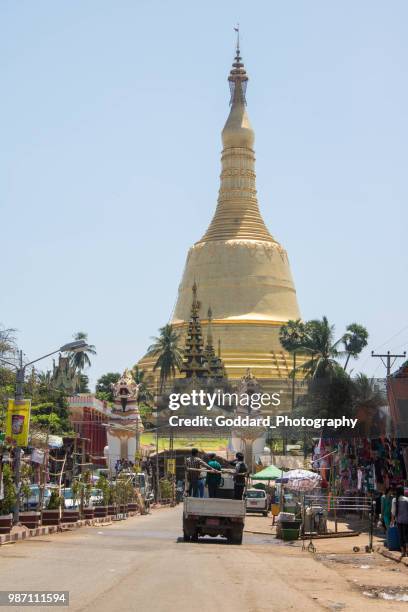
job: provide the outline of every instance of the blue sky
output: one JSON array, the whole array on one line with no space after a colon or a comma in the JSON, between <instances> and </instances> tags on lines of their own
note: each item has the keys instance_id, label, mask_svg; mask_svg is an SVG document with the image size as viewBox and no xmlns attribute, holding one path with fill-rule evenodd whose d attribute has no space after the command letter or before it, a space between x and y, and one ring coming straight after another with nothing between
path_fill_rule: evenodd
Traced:
<instances>
[{"instance_id":1,"label":"blue sky","mask_svg":"<svg viewBox=\"0 0 408 612\"><path fill-rule=\"evenodd\" d=\"M0 143L1 273L0 322L19 329L19 342L30 359L69 340L74 332L84 329L99 351L89 374L93 380L106 371L117 371L135 363L173 309L188 247L204 233L216 205L220 165L220 132L228 113L228 74L234 51L234 23L241 23L242 54L250 77L247 93L248 111L256 133L257 181L261 211L271 232L288 250L303 318L308 319L327 315L340 335L347 323L357 321L368 326L371 349L404 351L408 344L407 222L407 153L408 131L407 39L408 5L405 1L349 0L333 3L317 0L199 3L131 0L111 1L3 0L0 5L0 54L2 81ZM382 365L366 353L354 367L379 376L384 374Z\"/></svg>"}]
</instances>

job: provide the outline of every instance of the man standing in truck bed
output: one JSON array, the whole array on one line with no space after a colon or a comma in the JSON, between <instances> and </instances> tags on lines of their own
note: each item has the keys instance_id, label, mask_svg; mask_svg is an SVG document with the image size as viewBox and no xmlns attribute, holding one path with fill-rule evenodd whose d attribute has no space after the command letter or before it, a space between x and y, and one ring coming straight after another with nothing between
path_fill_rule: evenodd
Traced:
<instances>
[{"instance_id":1,"label":"man standing in truck bed","mask_svg":"<svg viewBox=\"0 0 408 612\"><path fill-rule=\"evenodd\" d=\"M245 488L246 480L248 473L248 469L246 464L244 461L244 455L239 452L236 455L236 460L232 463L235 465L234 480L234 499L238 500L242 500Z\"/></svg>"},{"instance_id":2,"label":"man standing in truck bed","mask_svg":"<svg viewBox=\"0 0 408 612\"><path fill-rule=\"evenodd\" d=\"M206 483L208 488L209 498L216 498L217 494L218 488L221 482L221 467L220 463L216 459L216 454L212 452L208 454L208 465L214 472L208 471L206 478Z\"/></svg>"},{"instance_id":3,"label":"man standing in truck bed","mask_svg":"<svg viewBox=\"0 0 408 612\"><path fill-rule=\"evenodd\" d=\"M199 452L197 448L193 448L191 451L191 456L187 457L185 461L186 473L186 480L187 492L189 497L199 497L199 487L198 483L200 478L200 471L203 465L207 465L199 458L198 454Z\"/></svg>"}]
</instances>

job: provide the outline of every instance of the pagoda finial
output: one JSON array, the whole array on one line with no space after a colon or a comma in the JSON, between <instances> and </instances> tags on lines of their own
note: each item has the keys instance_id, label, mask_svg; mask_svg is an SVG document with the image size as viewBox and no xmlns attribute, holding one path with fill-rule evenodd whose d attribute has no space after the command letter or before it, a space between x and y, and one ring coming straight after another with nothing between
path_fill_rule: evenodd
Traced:
<instances>
[{"instance_id":1,"label":"pagoda finial","mask_svg":"<svg viewBox=\"0 0 408 612\"><path fill-rule=\"evenodd\" d=\"M207 316L208 320L207 331L207 348L206 346L207 352L215 353L214 352L213 346L212 327L212 310L210 306L208 309Z\"/></svg>"},{"instance_id":2,"label":"pagoda finial","mask_svg":"<svg viewBox=\"0 0 408 612\"><path fill-rule=\"evenodd\" d=\"M237 60L240 59L240 46L239 27L239 23L236 23L238 24L234 27L234 31L237 33L236 52L236 58Z\"/></svg>"},{"instance_id":3,"label":"pagoda finial","mask_svg":"<svg viewBox=\"0 0 408 612\"><path fill-rule=\"evenodd\" d=\"M236 51L236 55L228 78L231 94L230 104L232 105L236 103L246 104L245 94L248 78L240 53L239 23L234 29L237 34Z\"/></svg>"},{"instance_id":4,"label":"pagoda finial","mask_svg":"<svg viewBox=\"0 0 408 612\"><path fill-rule=\"evenodd\" d=\"M191 309L192 314L198 315L199 310L201 305L197 298L197 292L198 288L195 279L192 287L193 299Z\"/></svg>"}]
</instances>

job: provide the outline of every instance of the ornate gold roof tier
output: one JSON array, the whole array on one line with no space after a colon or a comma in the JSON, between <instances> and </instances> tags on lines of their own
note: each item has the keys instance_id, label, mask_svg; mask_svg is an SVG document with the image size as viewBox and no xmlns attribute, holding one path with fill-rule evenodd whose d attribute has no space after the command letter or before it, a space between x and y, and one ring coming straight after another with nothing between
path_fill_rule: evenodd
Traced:
<instances>
[{"instance_id":1,"label":"ornate gold roof tier","mask_svg":"<svg viewBox=\"0 0 408 612\"><path fill-rule=\"evenodd\" d=\"M221 159L222 165L218 202L214 216L204 236L190 248L185 267L172 320L173 325L179 327L184 339L190 315L192 286L197 283L201 317L211 308L213 317L212 332L215 345L220 339L222 356L228 376L232 378L241 378L249 367L257 378L287 378L291 370L291 358L282 348L279 342L279 331L281 323L301 317L286 251L270 234L260 214L257 198L254 145L255 136L247 114L245 93L248 77L237 46L237 53L228 79L231 91L231 109L222 133L223 150ZM139 365L151 370L150 358L146 356ZM203 334L207 332L205 319L202 323Z\"/></svg>"}]
</instances>

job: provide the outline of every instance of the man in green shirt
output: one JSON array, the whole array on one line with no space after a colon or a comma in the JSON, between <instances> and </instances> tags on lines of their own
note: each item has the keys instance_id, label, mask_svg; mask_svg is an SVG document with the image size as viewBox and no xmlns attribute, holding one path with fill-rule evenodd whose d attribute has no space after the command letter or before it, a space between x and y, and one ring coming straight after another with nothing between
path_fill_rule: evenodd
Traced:
<instances>
[{"instance_id":1,"label":"man in green shirt","mask_svg":"<svg viewBox=\"0 0 408 612\"><path fill-rule=\"evenodd\" d=\"M212 469L218 472L207 472L206 483L208 488L209 498L217 498L217 491L221 481L221 466L215 457L216 457L215 453L209 453L208 458L207 465Z\"/></svg>"}]
</instances>

